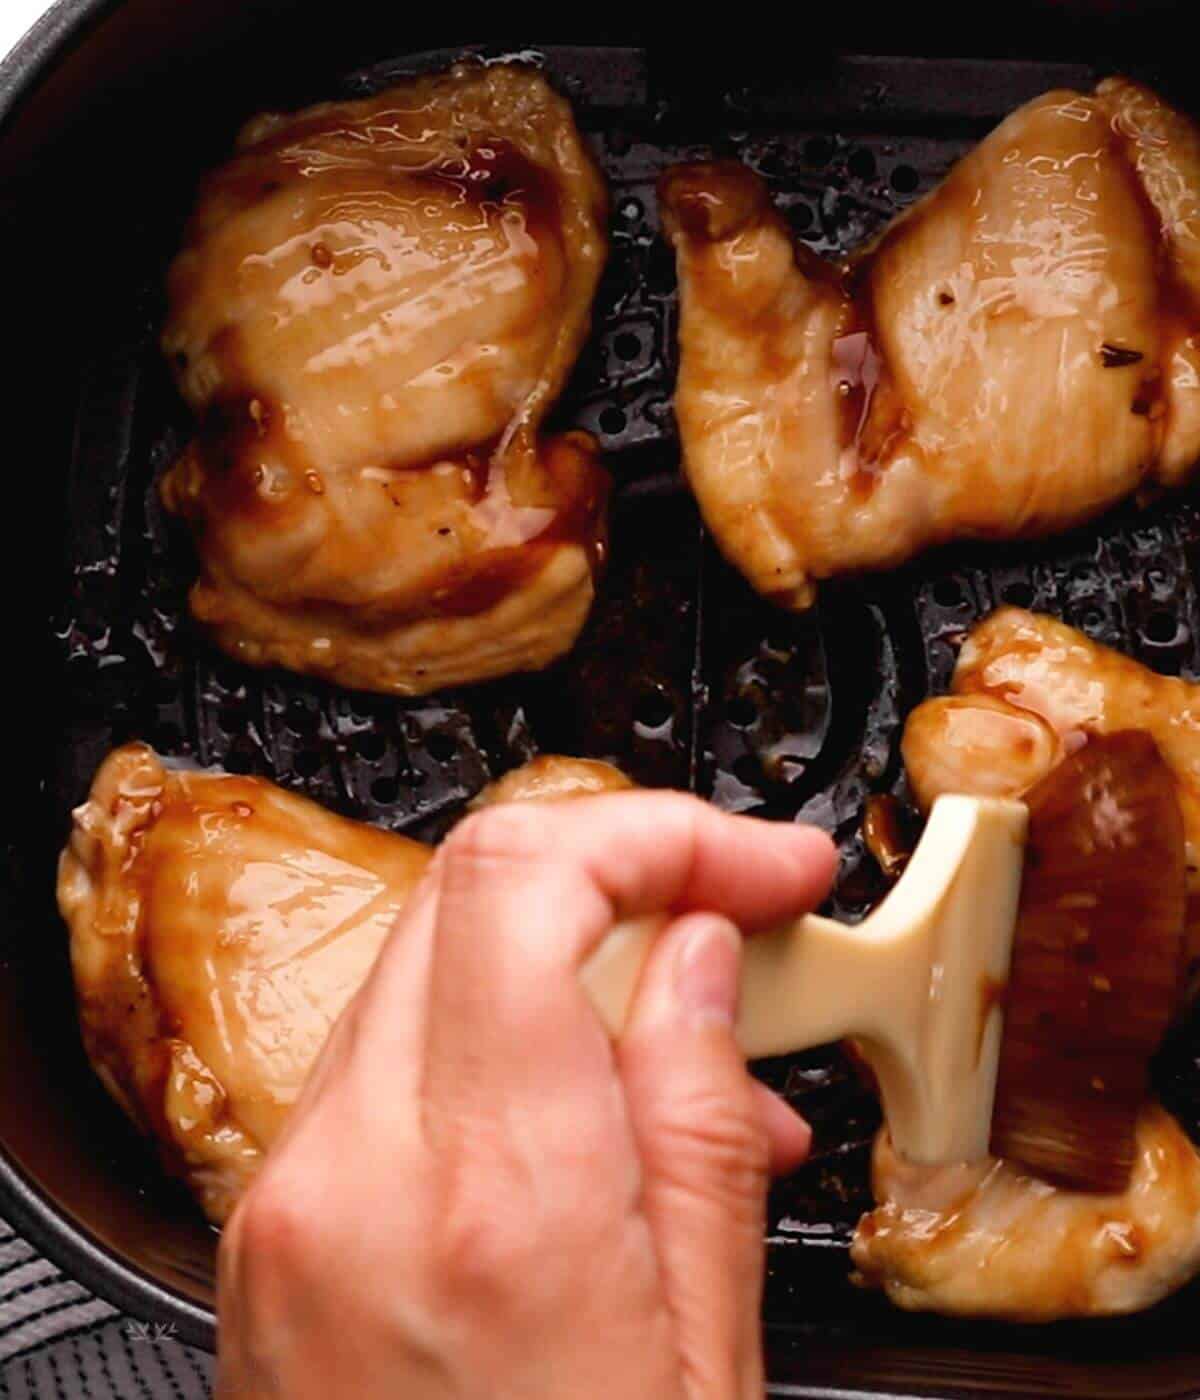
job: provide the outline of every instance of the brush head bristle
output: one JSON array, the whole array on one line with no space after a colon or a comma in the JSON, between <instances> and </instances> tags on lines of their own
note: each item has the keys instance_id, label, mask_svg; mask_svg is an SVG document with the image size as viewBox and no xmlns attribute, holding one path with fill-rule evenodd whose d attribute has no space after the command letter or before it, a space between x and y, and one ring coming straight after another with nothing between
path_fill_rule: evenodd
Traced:
<instances>
[{"instance_id":1,"label":"brush head bristle","mask_svg":"<svg viewBox=\"0 0 1200 1400\"><path fill-rule=\"evenodd\" d=\"M1149 735L1131 731L1091 739L1028 793L1030 826L1005 1013L991 1144L993 1154L1017 1160L1052 1182L1091 1191L1121 1191L1134 1163L1136 1114L1146 1095L1148 1064L1179 1004L1185 957L1185 836L1173 776Z\"/></svg>"}]
</instances>

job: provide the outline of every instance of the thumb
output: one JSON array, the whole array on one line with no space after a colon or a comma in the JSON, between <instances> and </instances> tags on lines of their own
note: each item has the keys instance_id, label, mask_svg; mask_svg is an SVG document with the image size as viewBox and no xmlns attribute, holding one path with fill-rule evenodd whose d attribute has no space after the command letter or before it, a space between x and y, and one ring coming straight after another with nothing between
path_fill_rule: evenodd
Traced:
<instances>
[{"instance_id":1,"label":"thumb","mask_svg":"<svg viewBox=\"0 0 1200 1400\"><path fill-rule=\"evenodd\" d=\"M734 1036L741 957L741 935L728 920L712 914L691 914L678 919L659 937L644 970L618 1052L631 1121L644 1173L644 1208L654 1238L667 1302L674 1318L689 1400L728 1400L763 1396L763 1380L759 1315L764 1257L763 1231L769 1163L767 1134L759 1101Z\"/></svg>"}]
</instances>

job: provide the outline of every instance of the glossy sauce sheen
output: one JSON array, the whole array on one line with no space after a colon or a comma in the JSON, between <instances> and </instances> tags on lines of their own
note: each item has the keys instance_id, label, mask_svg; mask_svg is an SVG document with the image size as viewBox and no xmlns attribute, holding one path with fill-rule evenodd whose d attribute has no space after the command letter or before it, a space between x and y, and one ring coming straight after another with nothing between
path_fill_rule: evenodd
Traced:
<instances>
[{"instance_id":1,"label":"glossy sauce sheen","mask_svg":"<svg viewBox=\"0 0 1200 1400\"><path fill-rule=\"evenodd\" d=\"M1113 79L1090 94L1051 92L1015 112L952 170L943 183L845 262L824 264L800 247L757 174L727 161L668 170L659 189L666 230L676 250L681 288L681 363L676 405L689 480L721 548L762 593L790 607L811 604L814 580L837 573L890 567L929 546L954 538L1036 536L1082 522L1151 480L1175 485L1200 458L1200 131L1145 89Z\"/></svg>"},{"instance_id":2,"label":"glossy sauce sheen","mask_svg":"<svg viewBox=\"0 0 1200 1400\"><path fill-rule=\"evenodd\" d=\"M1049 1322L1064 1318L1120 1315L1150 1306L1190 1279L1200 1262L1200 1155L1170 1114L1148 1102L1138 1117L1132 1176L1122 1192L1075 1192L1049 1186L1013 1163L992 1159L940 1167L917 1167L897 1157L885 1132L876 1141L872 1177L878 1207L861 1220L851 1252L862 1283L883 1288L892 1302L904 1308L1020 1322Z\"/></svg>"},{"instance_id":3,"label":"glossy sauce sheen","mask_svg":"<svg viewBox=\"0 0 1200 1400\"><path fill-rule=\"evenodd\" d=\"M60 906L72 930L71 947L85 1048L106 1083L140 1124L156 1136L170 1170L192 1176L208 1214L222 1220L286 1117L331 1026L366 975L431 855L427 846L334 816L309 801L257 779L165 770L149 749L133 744L112 754L97 776L90 801L75 814L76 831L60 868Z\"/></svg>"},{"instance_id":4,"label":"glossy sauce sheen","mask_svg":"<svg viewBox=\"0 0 1200 1400\"><path fill-rule=\"evenodd\" d=\"M927 700L908 716L902 749L911 787L925 808L942 792L1026 798L1034 809L1009 986L980 985L980 1023L1001 998L1006 1019L993 1131L995 1151L1034 1161L988 1159L964 1166L919 1167L898 1159L884 1130L875 1143L873 1184L878 1206L859 1223L852 1252L863 1283L882 1288L901 1307L1017 1321L1110 1315L1146 1308L1192 1277L1200 1265L1200 1155L1168 1111L1148 1099L1147 1064L1177 1008L1183 977L1181 923L1196 948L1195 901L1184 898L1195 877L1200 749L1200 692L1194 684L1159 675L1054 619L1008 607L977 623L962 647L950 695Z\"/></svg>"},{"instance_id":5,"label":"glossy sauce sheen","mask_svg":"<svg viewBox=\"0 0 1200 1400\"><path fill-rule=\"evenodd\" d=\"M1004 267L1005 242L1027 239L1033 254L1012 260L1008 287L997 277L996 303L984 315L1004 317L1018 310L1027 313L1051 291L1062 296L1062 304L1048 308L1053 316L1070 314L1077 287L1094 293L1097 318L1120 296L1120 264L1105 264L1099 229L1086 216L1086 205L1095 201L1109 175L1119 182L1140 222L1152 265L1157 325L1145 344L1131 345L1100 340L1093 351L1101 368L1131 371L1129 412L1157 423L1149 456L1160 457L1168 412L1169 363L1178 345L1200 330L1200 286L1188 280L1190 259L1173 256L1170 212L1153 201L1139 172L1138 132L1125 115L1130 108L1149 108L1157 116L1170 112L1145 90L1118 80L1099 86L1095 98L1062 94L1059 114L1090 132L1083 149L1065 149L1054 157L1016 145L1004 156L1005 164L1028 165L1028 185L1019 193L1028 199L1040 180L1080 203L1077 209L1066 203L1030 209L1025 218L1042 224L987 232L985 218L979 226L983 239L997 242L994 271ZM847 262L847 290L858 318L868 327L872 355L880 360L871 323L879 303L879 278L886 277L893 243L902 256L903 243L919 235L920 225L946 217L952 207L964 211L978 205L983 190L953 174L935 194L889 228L863 256ZM1177 183L1195 182L1190 197L1200 200L1200 168L1194 168L1196 130L1178 114L1170 113L1173 137L1183 145ZM951 314L961 294L953 277L932 292L932 301L951 325L945 339L952 343L959 335ZM856 452L870 466L885 467L890 449L864 445L862 429L852 436ZM923 326L935 338L942 335L936 313ZM972 348L953 343L950 359L966 358ZM873 379L881 381L887 361L883 360Z\"/></svg>"},{"instance_id":6,"label":"glossy sauce sheen","mask_svg":"<svg viewBox=\"0 0 1200 1400\"><path fill-rule=\"evenodd\" d=\"M417 80L374 98L251 123L232 162L208 178L170 278L171 311L163 341L182 390L201 420L196 441L163 483L166 505L195 522L204 572L193 597L194 610L243 660L274 660L377 689L432 688L407 660L407 651L444 652L457 673L495 667L470 626L404 634L421 623L485 618L525 589L534 595L549 567L570 553L571 628L582 620L602 556L607 480L585 433L540 439L537 430L581 346L604 249L604 189L561 100L532 72L498 65ZM535 636L531 609L516 647L548 652L572 639L547 605L543 635ZM478 629L513 627L501 618Z\"/></svg>"},{"instance_id":7,"label":"glossy sauce sheen","mask_svg":"<svg viewBox=\"0 0 1200 1400\"><path fill-rule=\"evenodd\" d=\"M149 748L133 743L116 750L101 766L88 801L74 813L74 831L60 867L59 903L68 924L84 1045L97 1072L134 1120L157 1138L168 1168L186 1179L212 1220L223 1221L281 1130L335 1021L364 981L433 855L426 845L334 814L262 779L166 769ZM479 797L479 803L562 799L629 786L622 774L605 763L544 756L513 772Z\"/></svg>"},{"instance_id":8,"label":"glossy sauce sheen","mask_svg":"<svg viewBox=\"0 0 1200 1400\"><path fill-rule=\"evenodd\" d=\"M557 241L557 193L546 172L500 141L450 160L434 158L429 167L384 163L379 186L320 193L315 221L300 243L294 235L268 251L249 253L234 271L234 285L249 285L280 263L301 264L275 291L271 314L278 331L298 330L332 304L348 299L388 306L380 318L307 356L299 373L316 378L353 366L366 370L386 362L401 345L433 333L455 299L467 305L494 288L527 290L532 306L556 292L559 257L546 248ZM213 471L212 492L221 509L255 512L267 524L281 494L254 457L259 446L274 448L291 466L288 488L324 494L319 462L305 453L301 438L288 428L291 405L254 393L254 370L239 362L239 333L230 327L218 337L217 352L226 365L225 388L205 410L197 436L201 452ZM307 142L354 151L354 141L364 139L363 125L332 117L256 146L253 174L234 168L211 177L202 199L246 203L248 213L293 182L314 182L319 192L329 166L313 157ZM421 373L457 380L486 377L487 361L497 353L496 345L482 343L461 364L448 356ZM497 439L460 459L477 502L487 497ZM438 459L397 464L403 470L429 470ZM372 119L384 127L397 116L384 108ZM185 275L175 280L175 296L189 296ZM428 240L434 215L440 225L437 245ZM540 521L525 527L534 539L544 532ZM186 371L186 355L175 368Z\"/></svg>"},{"instance_id":9,"label":"glossy sauce sheen","mask_svg":"<svg viewBox=\"0 0 1200 1400\"><path fill-rule=\"evenodd\" d=\"M1183 679L1158 675L1134 660L1096 642L1056 619L1010 607L997 610L972 630L959 655L950 696L932 698L916 708L906 722L902 750L910 783L921 807L928 807L941 792L965 792L984 796L1021 797L1092 738L1136 729L1150 736L1172 774L1185 837L1189 958L1200 957L1200 708L1200 687Z\"/></svg>"},{"instance_id":10,"label":"glossy sauce sheen","mask_svg":"<svg viewBox=\"0 0 1200 1400\"><path fill-rule=\"evenodd\" d=\"M1193 632L1165 647L1145 638L1146 616L1164 600L1178 618L1192 615L1195 523L1189 510L1164 501L1142 522L1132 511L1103 524L1101 564L1091 530L1049 547L937 556L896 589L887 584L835 590L817 614L794 621L759 603L705 550L703 622L694 615L692 533L680 541L675 449L672 423L659 413L673 378L674 278L660 247L647 160L665 163L691 154L670 140L675 122L628 151L628 114L608 106L608 58L592 53L577 109L603 154L620 213L597 344L606 350L620 333L649 335L648 362L588 361L571 392L568 420L595 423L603 409L626 411L627 427L606 432L625 479L638 478L647 445L655 492L630 492L614 537L615 569L587 640L559 673L402 707L338 693L272 671L256 674L195 649L179 623L178 583L188 561L157 510L142 517L150 466L175 447L175 429L153 365L139 357L120 382L138 390L132 423L116 414L103 384L83 385L89 420L132 431L145 447L125 469L108 462L85 506L101 530L71 534L74 581L56 648L71 678L71 724L42 763L62 823L91 780L98 752L132 734L152 737L161 749L274 775L285 785L379 822L431 835L476 785L487 762L518 763L530 746L619 755L646 781L687 786L689 748L700 753L689 780L700 794L790 821L800 810L842 837L844 884L834 898L838 916L859 917L883 886L857 838L863 792L897 780L896 721L947 679L962 630L1010 593L1066 616L1159 669L1198 666ZM768 1320L790 1327L801 1309L816 1327L854 1328L859 1338L893 1338L897 1322L886 1309L845 1289L843 1248L869 1198L866 1165L875 1105L833 1049L758 1067L814 1123L818 1140L811 1163L773 1191L769 1215ZM733 131L721 106L698 127L772 175L795 215L810 216L809 236L844 249L904 200L889 181L892 169L928 185L961 153L966 121L924 123L916 141L881 116L864 129L868 77L842 86L818 121L819 135L834 135L834 153L807 154L793 119L770 110ZM1163 1071L1190 1132L1195 1126L1192 1051L1186 1041L1164 1059ZM985 90L997 113L1030 95L1029 69L984 64ZM632 719L647 689L668 696L674 718L652 736ZM497 736L493 713L511 694L527 720ZM1132 1347L1153 1346L1154 1318L1121 1333ZM749 732L736 709L747 693L762 717ZM848 163L872 157L878 176L859 180ZM939 605L945 586L960 587L963 604L947 611ZM120 538L144 534L148 550L118 552ZM129 603L114 615L108 601L117 578ZM304 704L308 728L290 718Z\"/></svg>"},{"instance_id":11,"label":"glossy sauce sheen","mask_svg":"<svg viewBox=\"0 0 1200 1400\"><path fill-rule=\"evenodd\" d=\"M916 843L916 832L903 807L895 797L888 794L874 794L866 799L863 821L863 836L865 844L887 878L898 879L911 859Z\"/></svg>"}]
</instances>

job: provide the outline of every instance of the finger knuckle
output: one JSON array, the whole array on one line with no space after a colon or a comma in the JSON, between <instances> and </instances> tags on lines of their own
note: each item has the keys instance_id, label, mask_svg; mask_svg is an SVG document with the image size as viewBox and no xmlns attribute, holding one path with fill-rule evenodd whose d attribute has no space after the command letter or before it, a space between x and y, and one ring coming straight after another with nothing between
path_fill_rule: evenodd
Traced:
<instances>
[{"instance_id":1,"label":"finger knuckle","mask_svg":"<svg viewBox=\"0 0 1200 1400\"><path fill-rule=\"evenodd\" d=\"M703 825L712 819L716 811L709 804L691 794L679 792L669 792L654 795L660 806L659 817L664 827L672 832L676 838L689 844L695 844Z\"/></svg>"},{"instance_id":2,"label":"finger knuckle","mask_svg":"<svg viewBox=\"0 0 1200 1400\"><path fill-rule=\"evenodd\" d=\"M227 1230L241 1260L259 1276L267 1271L294 1278L309 1270L317 1237L316 1221L305 1203L307 1195L295 1181L270 1172L263 1172L251 1186L241 1201Z\"/></svg>"},{"instance_id":3,"label":"finger knuckle","mask_svg":"<svg viewBox=\"0 0 1200 1400\"><path fill-rule=\"evenodd\" d=\"M768 1142L761 1119L748 1094L737 1100L700 1087L689 1094L666 1101L660 1107L651 1125L650 1140L654 1145L654 1168L658 1174L682 1189L716 1197L723 1206L742 1218L760 1215L768 1177Z\"/></svg>"},{"instance_id":4,"label":"finger knuckle","mask_svg":"<svg viewBox=\"0 0 1200 1400\"><path fill-rule=\"evenodd\" d=\"M506 1210L502 1213L473 1195L454 1204L439 1223L429 1264L435 1291L448 1308L489 1314L512 1311L536 1274L530 1242L533 1220L527 1211Z\"/></svg>"},{"instance_id":5,"label":"finger knuckle","mask_svg":"<svg viewBox=\"0 0 1200 1400\"><path fill-rule=\"evenodd\" d=\"M545 814L528 805L505 804L475 812L458 825L443 844L443 857L448 867L473 867L526 862L536 858L544 851L547 833Z\"/></svg>"}]
</instances>

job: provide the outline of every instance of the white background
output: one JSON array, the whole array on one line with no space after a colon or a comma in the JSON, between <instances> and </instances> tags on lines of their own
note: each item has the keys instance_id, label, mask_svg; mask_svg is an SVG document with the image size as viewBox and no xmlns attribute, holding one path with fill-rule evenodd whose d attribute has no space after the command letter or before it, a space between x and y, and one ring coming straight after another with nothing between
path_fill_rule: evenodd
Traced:
<instances>
[{"instance_id":1,"label":"white background","mask_svg":"<svg viewBox=\"0 0 1200 1400\"><path fill-rule=\"evenodd\" d=\"M4 56L32 25L41 14L50 8L51 0L0 0L0 57Z\"/></svg>"}]
</instances>

